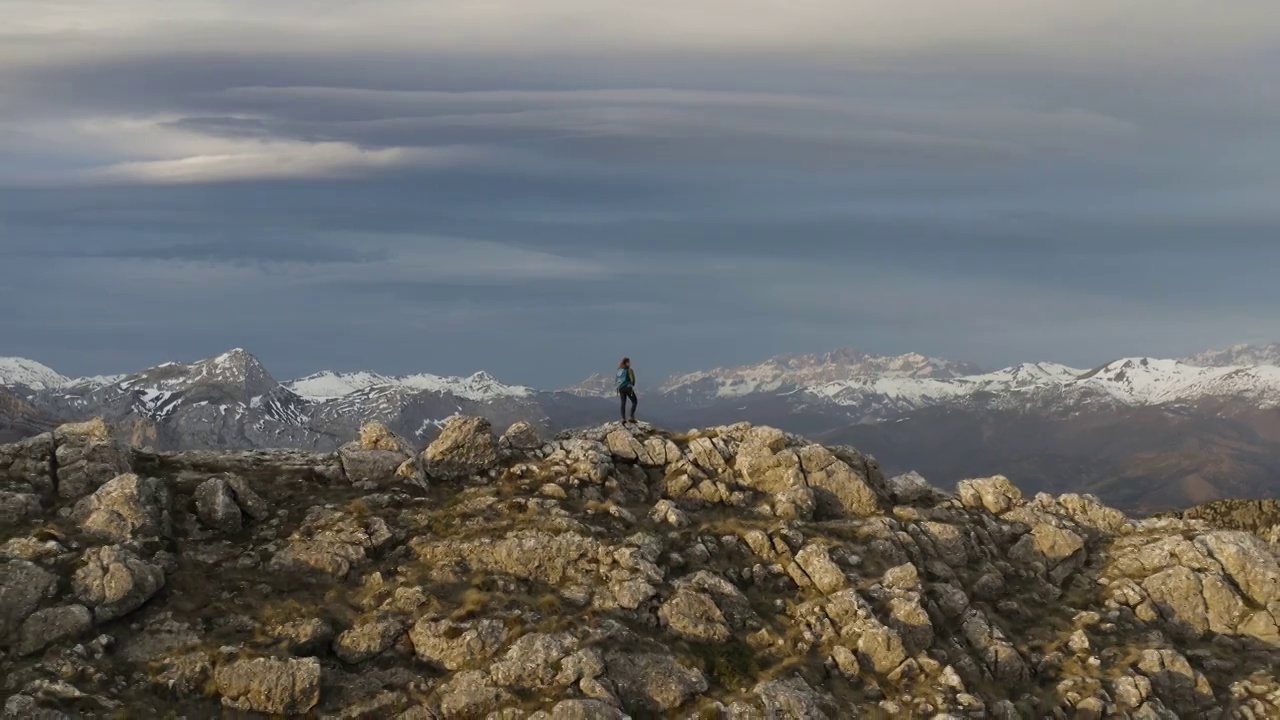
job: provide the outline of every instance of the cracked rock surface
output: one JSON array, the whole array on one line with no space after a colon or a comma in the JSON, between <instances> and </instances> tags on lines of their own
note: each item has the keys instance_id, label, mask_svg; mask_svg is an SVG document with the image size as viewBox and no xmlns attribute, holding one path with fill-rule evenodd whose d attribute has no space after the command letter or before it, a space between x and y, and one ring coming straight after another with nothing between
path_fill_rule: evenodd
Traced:
<instances>
[{"instance_id":1,"label":"cracked rock surface","mask_svg":"<svg viewBox=\"0 0 1280 720\"><path fill-rule=\"evenodd\" d=\"M283 451L157 453L125 448L97 422L68 427L0 450L0 717L241 717L581 719L614 718L1280 718L1280 531L1271 508L1248 502L1146 519L1131 519L1085 495L1025 497L1010 477L973 478L949 492L914 474L885 479L874 460L848 447L825 447L775 429L742 424L683 433L614 424L542 438L526 424L497 435L483 418L458 418L425 450L372 425L334 454Z\"/></svg>"}]
</instances>

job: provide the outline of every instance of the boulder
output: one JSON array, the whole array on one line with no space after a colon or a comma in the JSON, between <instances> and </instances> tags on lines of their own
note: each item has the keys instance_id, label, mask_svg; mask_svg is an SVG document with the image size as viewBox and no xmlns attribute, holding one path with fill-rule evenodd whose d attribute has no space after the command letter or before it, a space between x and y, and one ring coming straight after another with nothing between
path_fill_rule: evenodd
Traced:
<instances>
[{"instance_id":1,"label":"boulder","mask_svg":"<svg viewBox=\"0 0 1280 720\"><path fill-rule=\"evenodd\" d=\"M657 465L650 456L647 448L629 431L625 429L620 429L610 432L606 437L606 442L613 458L617 461L629 463L637 463L643 466L652 467Z\"/></svg>"},{"instance_id":2,"label":"boulder","mask_svg":"<svg viewBox=\"0 0 1280 720\"><path fill-rule=\"evenodd\" d=\"M753 690L764 706L767 717L787 718L793 720L825 720L839 716L834 699L828 695L818 692L799 676L788 679L763 682L757 685Z\"/></svg>"},{"instance_id":3,"label":"boulder","mask_svg":"<svg viewBox=\"0 0 1280 720\"><path fill-rule=\"evenodd\" d=\"M86 422L64 425L55 430L57 491L59 496L65 499L74 500L84 497L109 480L131 472L131 460L127 448L113 434L101 417Z\"/></svg>"},{"instance_id":4,"label":"boulder","mask_svg":"<svg viewBox=\"0 0 1280 720\"><path fill-rule=\"evenodd\" d=\"M578 648L580 642L570 633L543 633L533 632L525 635L516 640L501 659L494 663L489 670L491 678L501 686L529 690L540 690L557 684L561 662Z\"/></svg>"},{"instance_id":5,"label":"boulder","mask_svg":"<svg viewBox=\"0 0 1280 720\"><path fill-rule=\"evenodd\" d=\"M540 712L530 716L528 720L630 720L630 717L617 708L602 701L593 699L571 699L559 701L549 712Z\"/></svg>"},{"instance_id":6,"label":"boulder","mask_svg":"<svg viewBox=\"0 0 1280 720\"><path fill-rule=\"evenodd\" d=\"M13 526L31 519L40 517L43 511L43 506L39 496L31 493L0 491L0 527Z\"/></svg>"},{"instance_id":7,"label":"boulder","mask_svg":"<svg viewBox=\"0 0 1280 720\"><path fill-rule=\"evenodd\" d=\"M500 440L501 447L517 451L526 452L539 449L544 445L536 427L527 421L518 421L509 427Z\"/></svg>"},{"instance_id":8,"label":"boulder","mask_svg":"<svg viewBox=\"0 0 1280 720\"><path fill-rule=\"evenodd\" d=\"M422 465L428 477L445 481L456 481L485 474L498 464L497 441L493 434L489 421L483 418L459 416L447 421L440 436L428 446L421 456Z\"/></svg>"},{"instance_id":9,"label":"boulder","mask_svg":"<svg viewBox=\"0 0 1280 720\"><path fill-rule=\"evenodd\" d=\"M609 676L614 682L625 706L634 710L636 714L666 714L682 706L694 697L707 691L708 685L706 678L699 670L683 665L670 655L654 653L611 652L605 656Z\"/></svg>"},{"instance_id":10,"label":"boulder","mask_svg":"<svg viewBox=\"0 0 1280 720\"><path fill-rule=\"evenodd\" d=\"M0 445L0 484L7 483L20 492L32 492L45 496L54 495L56 488L53 467L56 446L53 433L46 433L12 444Z\"/></svg>"},{"instance_id":11,"label":"boulder","mask_svg":"<svg viewBox=\"0 0 1280 720\"><path fill-rule=\"evenodd\" d=\"M259 659L236 661L218 668L213 679L224 706L234 709L279 715L300 716L309 712L319 703L321 671L320 664L315 658L287 659L257 658Z\"/></svg>"},{"instance_id":12,"label":"boulder","mask_svg":"<svg viewBox=\"0 0 1280 720\"><path fill-rule=\"evenodd\" d=\"M842 589L848 582L846 576L830 557L827 549L819 545L810 543L802 548L795 556L795 561L818 590L825 594L830 594Z\"/></svg>"},{"instance_id":13,"label":"boulder","mask_svg":"<svg viewBox=\"0 0 1280 720\"><path fill-rule=\"evenodd\" d=\"M401 481L424 487L427 483L419 463L415 461L413 448L402 438L379 423L368 423L362 427L358 439L341 447L338 453L343 470L348 480L354 484L368 483L383 485Z\"/></svg>"},{"instance_id":14,"label":"boulder","mask_svg":"<svg viewBox=\"0 0 1280 720\"><path fill-rule=\"evenodd\" d=\"M808 445L797 451L806 485L815 492L817 504L815 515L819 519L832 518L864 517L876 514L879 509L878 500L868 478L854 469L851 465L837 457L831 450L820 445Z\"/></svg>"},{"instance_id":15,"label":"boulder","mask_svg":"<svg viewBox=\"0 0 1280 720\"><path fill-rule=\"evenodd\" d=\"M112 543L122 543L137 539L170 535L169 494L163 484L152 478L142 478L133 474L125 474L107 482L75 506L73 516L83 531L95 538Z\"/></svg>"},{"instance_id":16,"label":"boulder","mask_svg":"<svg viewBox=\"0 0 1280 720\"><path fill-rule=\"evenodd\" d=\"M376 619L360 623L339 635L334 642L333 649L336 656L345 663L357 664L373 658L387 651L405 631L404 623L391 617L390 619Z\"/></svg>"},{"instance_id":17,"label":"boulder","mask_svg":"<svg viewBox=\"0 0 1280 720\"><path fill-rule=\"evenodd\" d=\"M868 667L882 675L886 675L894 670L906 660L907 653L901 637L886 626L877 623L867 628L857 640L858 661L861 666Z\"/></svg>"},{"instance_id":18,"label":"boulder","mask_svg":"<svg viewBox=\"0 0 1280 720\"><path fill-rule=\"evenodd\" d=\"M494 686L486 674L480 671L469 671L456 674L438 690L439 717L443 720L486 717L488 713L510 699L511 695L501 688Z\"/></svg>"},{"instance_id":19,"label":"boulder","mask_svg":"<svg viewBox=\"0 0 1280 720\"><path fill-rule=\"evenodd\" d=\"M688 589L679 590L659 608L658 614L660 619L675 633L691 640L713 643L723 643L731 639L732 633L723 614L710 596L702 592Z\"/></svg>"},{"instance_id":20,"label":"boulder","mask_svg":"<svg viewBox=\"0 0 1280 720\"><path fill-rule=\"evenodd\" d=\"M271 508L267 501L257 494L247 480L241 477L232 475L226 479L229 488L237 505L244 514L255 521L262 521L271 516Z\"/></svg>"},{"instance_id":21,"label":"boulder","mask_svg":"<svg viewBox=\"0 0 1280 720\"><path fill-rule=\"evenodd\" d=\"M957 496L964 506L972 508L982 508L994 514L1000 514L1010 510L1021 502L1023 497L1021 491L1004 476L999 475L986 478L963 480L957 484Z\"/></svg>"},{"instance_id":22,"label":"boulder","mask_svg":"<svg viewBox=\"0 0 1280 720\"><path fill-rule=\"evenodd\" d=\"M238 532L243 527L243 518L241 510L236 502L234 492L225 478L212 478L199 485L194 494L197 516L206 527L226 533Z\"/></svg>"},{"instance_id":23,"label":"boulder","mask_svg":"<svg viewBox=\"0 0 1280 720\"><path fill-rule=\"evenodd\" d=\"M14 649L18 654L25 655L37 652L50 645L67 640L73 640L87 631L92 625L92 615L84 605L72 604L37 611L28 617L18 632L18 639Z\"/></svg>"},{"instance_id":24,"label":"boulder","mask_svg":"<svg viewBox=\"0 0 1280 720\"><path fill-rule=\"evenodd\" d=\"M910 505L931 500L940 493L921 475L914 471L913 471L890 478L887 483L890 496L894 503L904 505Z\"/></svg>"},{"instance_id":25,"label":"boulder","mask_svg":"<svg viewBox=\"0 0 1280 720\"><path fill-rule=\"evenodd\" d=\"M0 643L25 623L46 598L52 597L57 589L57 577L31 562L23 560L0 560Z\"/></svg>"},{"instance_id":26,"label":"boulder","mask_svg":"<svg viewBox=\"0 0 1280 720\"><path fill-rule=\"evenodd\" d=\"M388 544L394 537L385 521L376 516L360 517L319 506L309 509L300 527L289 537L285 546L274 555L268 566L272 570L330 577L334 579L344 579L352 569L363 565L369 560L369 553Z\"/></svg>"},{"instance_id":27,"label":"boulder","mask_svg":"<svg viewBox=\"0 0 1280 720\"><path fill-rule=\"evenodd\" d=\"M500 620L486 619L465 623L425 618L416 623L410 632L410 640L419 659L449 671L455 671L481 664L493 657L507 639L508 630Z\"/></svg>"},{"instance_id":28,"label":"boulder","mask_svg":"<svg viewBox=\"0 0 1280 720\"><path fill-rule=\"evenodd\" d=\"M1280 563L1275 552L1270 549L1267 544L1254 535L1241 531L1220 531L1207 534L1197 539L1196 545L1208 552L1221 566L1231 579L1252 602L1265 607L1274 603L1280 603Z\"/></svg>"},{"instance_id":29,"label":"boulder","mask_svg":"<svg viewBox=\"0 0 1280 720\"><path fill-rule=\"evenodd\" d=\"M128 550L118 546L108 546L85 551L83 558L84 565L72 577L72 588L77 598L84 604L93 609L95 622L101 623L116 619L136 610L159 591L165 585L165 575L163 569L141 559Z\"/></svg>"}]
</instances>

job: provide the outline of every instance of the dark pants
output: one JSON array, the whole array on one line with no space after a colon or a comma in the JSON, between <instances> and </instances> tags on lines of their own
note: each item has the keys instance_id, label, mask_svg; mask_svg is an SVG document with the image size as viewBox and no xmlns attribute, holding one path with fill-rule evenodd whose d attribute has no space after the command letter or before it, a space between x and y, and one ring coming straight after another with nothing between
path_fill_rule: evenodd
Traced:
<instances>
[{"instance_id":1,"label":"dark pants","mask_svg":"<svg viewBox=\"0 0 1280 720\"><path fill-rule=\"evenodd\" d=\"M621 405L621 413L624 420L627 416L626 409L628 398L631 402L631 416L634 417L636 407L638 403L637 397L633 388L628 387L619 388L618 392L620 397Z\"/></svg>"}]
</instances>

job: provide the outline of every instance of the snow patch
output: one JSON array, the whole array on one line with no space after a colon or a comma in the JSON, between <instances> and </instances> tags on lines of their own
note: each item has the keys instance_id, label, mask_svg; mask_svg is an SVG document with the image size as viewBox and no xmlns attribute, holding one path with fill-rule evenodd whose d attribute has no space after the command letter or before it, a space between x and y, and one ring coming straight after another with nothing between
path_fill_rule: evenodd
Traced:
<instances>
[{"instance_id":1,"label":"snow patch","mask_svg":"<svg viewBox=\"0 0 1280 720\"><path fill-rule=\"evenodd\" d=\"M501 398L526 397L533 395L535 391L526 387L505 385L483 371L466 378L421 374L395 377L366 372L346 373L323 372L284 384L287 388L301 397L314 402L325 402L347 397L359 393L381 389L449 394L471 401L482 402Z\"/></svg>"},{"instance_id":2,"label":"snow patch","mask_svg":"<svg viewBox=\"0 0 1280 720\"><path fill-rule=\"evenodd\" d=\"M0 357L0 386L15 387L20 386L35 390L57 389L67 384L71 381L48 367L35 361L16 357Z\"/></svg>"}]
</instances>

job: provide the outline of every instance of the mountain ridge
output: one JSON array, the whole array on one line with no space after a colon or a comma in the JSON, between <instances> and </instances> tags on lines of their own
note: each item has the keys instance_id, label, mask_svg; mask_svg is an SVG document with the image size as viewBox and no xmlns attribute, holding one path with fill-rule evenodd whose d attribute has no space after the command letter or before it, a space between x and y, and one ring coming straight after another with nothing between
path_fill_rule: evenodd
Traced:
<instances>
[{"instance_id":1,"label":"mountain ridge","mask_svg":"<svg viewBox=\"0 0 1280 720\"><path fill-rule=\"evenodd\" d=\"M905 472L948 436L967 438L967 451L944 443L951 464L924 463L935 480L951 481L976 467L989 474L1016 467L1033 478L1028 485L1066 491L1085 485L1131 510L1164 510L1216 498L1228 491L1242 497L1279 497L1280 433L1272 432L1273 416L1280 416L1280 365L1223 366L1228 359L1271 357L1268 347L1235 346L1200 354L1196 365L1181 359L1121 358L1087 370L1049 362L1022 364L990 372L963 375L977 367L913 354L885 357L843 350L820 354L788 355L740 368L677 375L664 383L642 383L640 414L664 426L711 425L744 419L821 437L850 437L882 453L885 464ZM587 384L554 391L505 384L483 371L466 377L323 372L280 383L253 354L239 348L193 363L167 363L129 375L83 379L65 378L37 363L11 361L0 366L24 370L0 379L21 403L0 420L10 436L30 434L54 421L77 421L98 415L164 450L252 449L281 447L329 451L368 422L379 422L416 443L430 442L452 416L485 415L499 422L527 421L545 432L597 424L616 413L610 376L600 373ZM1214 449L1197 455L1185 446L1200 431ZM1112 444L1096 428L1141 440ZM1034 457L1009 455L1008 447L1038 447ZM1115 452L1094 452L1089 442L1117 446ZM1178 433L1156 432L1176 420ZM1027 435L1035 427L1044 437Z\"/></svg>"}]
</instances>

